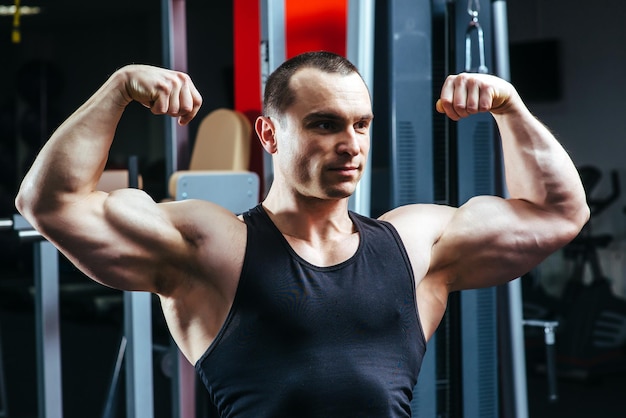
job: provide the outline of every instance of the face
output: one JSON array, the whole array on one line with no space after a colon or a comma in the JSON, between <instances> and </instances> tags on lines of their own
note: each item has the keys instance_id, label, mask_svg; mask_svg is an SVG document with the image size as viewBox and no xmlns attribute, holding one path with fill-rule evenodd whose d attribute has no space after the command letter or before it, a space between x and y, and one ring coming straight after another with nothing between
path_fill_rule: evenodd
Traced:
<instances>
[{"instance_id":1,"label":"face","mask_svg":"<svg viewBox=\"0 0 626 418\"><path fill-rule=\"evenodd\" d=\"M281 180L298 195L321 199L338 199L350 196L354 191L365 169L370 143L369 129L373 117L370 98L366 86L358 74L345 75L325 73L315 69L305 68L295 73L291 80L291 87L295 95L295 101L278 121L272 118L275 129L274 171L276 180Z\"/></svg>"}]
</instances>

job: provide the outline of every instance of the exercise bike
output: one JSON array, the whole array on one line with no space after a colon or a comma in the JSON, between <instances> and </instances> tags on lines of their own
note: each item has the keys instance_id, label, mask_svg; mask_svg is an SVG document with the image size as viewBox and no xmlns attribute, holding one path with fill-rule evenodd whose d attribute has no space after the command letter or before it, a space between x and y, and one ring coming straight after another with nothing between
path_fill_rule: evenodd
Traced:
<instances>
[{"instance_id":1,"label":"exercise bike","mask_svg":"<svg viewBox=\"0 0 626 418\"><path fill-rule=\"evenodd\" d=\"M584 380L597 378L609 374L626 372L626 300L613 294L610 281L603 273L598 256L598 249L606 248L614 238L609 234L592 234L592 222L597 216L618 199L620 192L619 176L615 170L611 174L611 193L605 198L592 198L592 193L602 178L601 170L588 166L579 169L586 192L591 214L591 218L576 238L563 249L563 257L573 261L573 270L560 298L549 295L539 284L535 283L530 275L523 280L524 292L524 316L558 321L559 325L556 331L556 368L559 376ZM526 344L530 362L540 361L537 355L538 335L528 334ZM591 273L591 280L585 280L585 274L588 266Z\"/></svg>"}]
</instances>

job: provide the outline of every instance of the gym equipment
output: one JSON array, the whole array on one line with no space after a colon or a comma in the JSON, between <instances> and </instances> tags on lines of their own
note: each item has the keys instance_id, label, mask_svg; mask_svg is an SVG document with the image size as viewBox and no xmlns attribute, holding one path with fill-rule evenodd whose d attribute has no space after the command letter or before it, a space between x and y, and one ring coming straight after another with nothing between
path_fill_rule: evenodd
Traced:
<instances>
[{"instance_id":1,"label":"gym equipment","mask_svg":"<svg viewBox=\"0 0 626 418\"><path fill-rule=\"evenodd\" d=\"M465 33L465 71L468 72L488 73L488 69L486 65L484 36L484 32L479 22L480 4L480 0L468 0L468 6L467 11L471 18L470 22ZM479 65L476 67L472 66L473 44L473 34L476 33L476 39L478 43L478 47Z\"/></svg>"},{"instance_id":2,"label":"gym equipment","mask_svg":"<svg viewBox=\"0 0 626 418\"><path fill-rule=\"evenodd\" d=\"M152 356L152 295L148 292L130 292L126 291L123 298L124 302L124 334L126 342L126 418L152 418L154 414ZM139 188L139 176L138 161L136 156L130 156L128 163L128 179L127 184L129 188Z\"/></svg>"},{"instance_id":3,"label":"gym equipment","mask_svg":"<svg viewBox=\"0 0 626 418\"><path fill-rule=\"evenodd\" d=\"M165 67L180 71L187 72L187 35L185 0L160 0L161 14L162 60ZM166 167L166 179L175 171L188 166L188 127L177 124L175 118L164 118L164 132ZM175 415L179 412L175 410Z\"/></svg>"},{"instance_id":4,"label":"gym equipment","mask_svg":"<svg viewBox=\"0 0 626 418\"><path fill-rule=\"evenodd\" d=\"M58 252L54 246L46 240L20 215L15 215L10 219L6 219L1 222L2 229L14 230L23 242L32 242L34 246L35 312L37 357L38 418L63 418L62 401L61 355L60 345Z\"/></svg>"},{"instance_id":5,"label":"gym equipment","mask_svg":"<svg viewBox=\"0 0 626 418\"><path fill-rule=\"evenodd\" d=\"M554 402L558 399L557 388L555 350L555 330L558 325L557 321L525 320L522 323L527 326L543 328L545 340L546 352L546 372L548 380L548 397L549 401Z\"/></svg>"},{"instance_id":6,"label":"gym equipment","mask_svg":"<svg viewBox=\"0 0 626 418\"><path fill-rule=\"evenodd\" d=\"M178 170L171 175L169 182L169 193L171 197L177 200L192 198L208 200L223 206L233 208L233 212L242 212L254 206L258 201L258 176L254 173L247 171L249 165L251 124L244 115L239 112L228 109L217 109L205 116L201 122L196 137L188 170Z\"/></svg>"},{"instance_id":7,"label":"gym equipment","mask_svg":"<svg viewBox=\"0 0 626 418\"><path fill-rule=\"evenodd\" d=\"M596 235L592 233L592 220L619 198L620 192L619 176L616 171L611 172L611 192L607 197L598 199L590 196L602 177L601 171L594 167L581 167L580 172L585 188L592 218L577 237L564 250L564 257L574 260L573 272L559 302L558 311L562 328L558 336L557 363L559 371L562 375L584 379L600 377L605 374L626 372L626 300L615 296L612 292L609 279L603 273L597 253L598 249L606 247L612 241L612 236L608 234ZM591 281L586 284L584 275L587 265L591 269Z\"/></svg>"},{"instance_id":8,"label":"gym equipment","mask_svg":"<svg viewBox=\"0 0 626 418\"><path fill-rule=\"evenodd\" d=\"M46 240L20 215L15 214L11 219L0 220L0 230L12 230L16 232L21 242L34 244L35 312L37 357L38 413L39 418L59 418L63 417L60 332L59 297L60 290L59 281L59 258L57 249ZM138 407L142 411L150 411L152 407L152 380L151 347L146 350L136 343L135 356L141 362L141 366L130 365L126 380L132 379L127 392L127 402ZM125 302L130 309L126 309L125 318L133 324L125 330L127 337L132 340L146 341L149 345L151 340L150 329L142 320L141 306L137 307L137 298L146 295L131 295ZM131 184L138 186L141 180L135 171L117 170L104 172L99 185L100 190L107 191ZM136 387L149 388L149 392L137 393L130 390ZM147 327L148 338L139 332L145 332ZM128 182L129 175L134 178L134 182ZM131 163L130 168L136 167L136 163Z\"/></svg>"},{"instance_id":9,"label":"gym equipment","mask_svg":"<svg viewBox=\"0 0 626 418\"><path fill-rule=\"evenodd\" d=\"M431 1L401 0L387 3L377 16L386 16L385 22L389 27L381 32L390 34L382 48L386 58L379 64L383 67L376 69L378 76L375 88L374 114L383 114L382 121L374 123L372 134L375 144L377 138L389 138L389 167L379 168L375 165L371 165L371 171L377 170L378 179L388 170L388 184L382 190L390 189L388 200L377 194L373 202L378 201L375 210L379 214L397 206L413 203L429 203L434 201L433 175L435 163L433 158L434 152L432 107L434 102L432 92L433 54L431 42L432 24ZM437 417L438 380L437 355L438 338L432 338L428 343L411 404L412 415L422 417ZM389 105L378 108L379 100ZM386 200L388 207L379 207Z\"/></svg>"},{"instance_id":10,"label":"gym equipment","mask_svg":"<svg viewBox=\"0 0 626 418\"><path fill-rule=\"evenodd\" d=\"M522 295L521 280L518 279L496 289L497 296L499 359L501 407L501 413L503 417L510 417L523 418L528 417L528 401L526 371L526 356L524 342ZM493 48L493 62L494 74L505 80L511 81L511 71L509 47L507 0L492 0ZM500 165L496 163L496 176L500 176L498 195L505 196L503 171ZM548 337L546 332L546 343Z\"/></svg>"},{"instance_id":11,"label":"gym equipment","mask_svg":"<svg viewBox=\"0 0 626 418\"><path fill-rule=\"evenodd\" d=\"M492 34L497 17L506 23L506 13L493 14L490 3L464 0L442 1L422 1L376 2L377 50L384 59L377 60L374 111L378 115L372 133L376 147L372 172L376 171L375 179L391 180L391 194L386 187L372 190L372 204L376 203L376 215L398 205L417 202L438 203L457 206L478 194L498 195L499 162L495 144L495 125L490 115L481 114L453 123L433 111L433 104L447 75L464 71L467 63L473 71L485 71L493 60L493 44L497 43L499 34ZM498 415L500 407L501 375L509 375L509 369L501 369L499 339L512 339L513 333L498 333L500 298L492 288L450 294L447 313L435 336L430 341L414 393L413 414L422 417L447 416L490 417ZM527 417L525 393L517 393L517 417ZM521 313L504 328L517 327L517 336L522 334ZM519 293L510 292L507 307L519 301ZM476 19L479 9L482 35L482 49ZM508 344L507 350L513 350L519 339ZM385 147L384 138L390 138L389 146Z\"/></svg>"},{"instance_id":12,"label":"gym equipment","mask_svg":"<svg viewBox=\"0 0 626 418\"><path fill-rule=\"evenodd\" d=\"M591 219L576 238L563 249L563 257L573 261L572 272L562 293L558 298L547 294L540 284L532 283L532 274L524 277L524 309L527 317L545 320L558 320L560 325L556 334L558 343L556 347L556 368L559 376L583 380L601 378L603 375L626 372L626 300L613 295L610 286L610 280L603 274L598 255L598 249L607 247L613 238L610 234L595 235L592 231L593 220L620 197L620 183L617 171L611 172L611 191L606 197L596 198L591 195L602 178L602 172L596 167L586 166L578 168L587 194L587 199L591 212ZM542 357L536 351L538 335L527 333L526 344L530 360L538 368L542 367ZM591 273L590 279L586 281L586 271Z\"/></svg>"}]
</instances>

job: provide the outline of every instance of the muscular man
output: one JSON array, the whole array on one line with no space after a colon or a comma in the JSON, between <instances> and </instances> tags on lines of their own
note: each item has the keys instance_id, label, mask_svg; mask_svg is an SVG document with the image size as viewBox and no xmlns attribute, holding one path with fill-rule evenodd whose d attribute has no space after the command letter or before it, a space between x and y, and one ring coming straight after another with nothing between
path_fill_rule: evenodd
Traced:
<instances>
[{"instance_id":1,"label":"muscular man","mask_svg":"<svg viewBox=\"0 0 626 418\"><path fill-rule=\"evenodd\" d=\"M158 295L170 330L181 351L197 369L222 417L281 417L410 416L410 400L426 345L443 317L449 292L501 284L521 275L576 236L589 217L584 191L572 161L550 132L531 115L511 84L490 75L462 74L447 78L435 108L455 120L480 112L492 112L502 136L509 200L490 196L477 196L458 208L426 204L399 207L374 220L348 212L348 201L364 171L370 145L369 128L373 118L369 93L355 67L342 57L327 53L307 53L285 62L267 81L263 114L254 125L263 148L273 156L275 178L264 203L239 217L212 203L201 201L156 203L140 190L121 190L108 194L96 190L118 122L129 102L138 101L155 113L176 116L183 125L196 115L202 99L187 75L163 69L135 65L120 69L52 135L24 180L16 202L21 213L87 275L100 283L120 289L149 291Z\"/></svg>"}]
</instances>

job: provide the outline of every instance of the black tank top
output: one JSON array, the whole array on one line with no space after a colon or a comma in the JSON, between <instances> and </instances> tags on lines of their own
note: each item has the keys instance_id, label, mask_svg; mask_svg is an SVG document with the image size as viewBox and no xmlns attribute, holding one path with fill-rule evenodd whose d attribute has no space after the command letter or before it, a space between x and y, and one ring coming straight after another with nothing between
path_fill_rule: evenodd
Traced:
<instances>
[{"instance_id":1,"label":"black tank top","mask_svg":"<svg viewBox=\"0 0 626 418\"><path fill-rule=\"evenodd\" d=\"M351 258L335 266L317 267L297 255L260 205L243 215L248 230L245 260L233 306L217 337L195 366L221 417L245 418L318 417L411 417L410 404L426 345L417 314L413 273L406 252L395 229L388 223L367 218L351 212L350 216L360 235L359 248Z\"/></svg>"}]
</instances>

